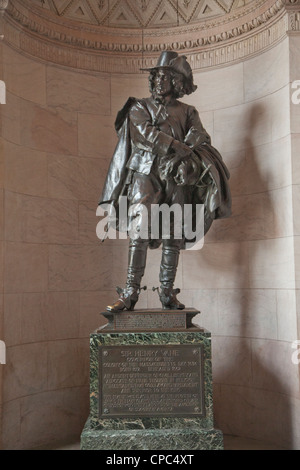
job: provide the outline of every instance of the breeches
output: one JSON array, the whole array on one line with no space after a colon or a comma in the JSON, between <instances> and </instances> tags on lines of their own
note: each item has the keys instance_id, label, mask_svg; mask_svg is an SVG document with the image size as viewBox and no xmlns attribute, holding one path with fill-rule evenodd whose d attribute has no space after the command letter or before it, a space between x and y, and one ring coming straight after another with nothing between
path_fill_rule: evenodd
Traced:
<instances>
[{"instance_id":1,"label":"breeches","mask_svg":"<svg viewBox=\"0 0 300 470\"><path fill-rule=\"evenodd\" d=\"M182 228L182 222L183 208L186 197L186 187L176 185L173 179L161 180L154 172L147 175L135 172L128 190L128 199L129 205L128 209L129 217L129 225L133 230L133 234L136 230L136 235L145 240L163 239L165 243L171 239L182 242L183 233Z\"/></svg>"}]
</instances>

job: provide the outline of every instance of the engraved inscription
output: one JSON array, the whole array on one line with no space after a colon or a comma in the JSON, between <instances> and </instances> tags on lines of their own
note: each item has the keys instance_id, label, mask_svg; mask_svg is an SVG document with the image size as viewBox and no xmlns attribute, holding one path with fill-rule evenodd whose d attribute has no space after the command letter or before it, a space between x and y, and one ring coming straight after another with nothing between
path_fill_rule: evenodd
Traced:
<instances>
[{"instance_id":1,"label":"engraved inscription","mask_svg":"<svg viewBox=\"0 0 300 470\"><path fill-rule=\"evenodd\" d=\"M124 329L154 329L152 328L161 329L166 327L171 328L186 328L186 314L145 314L128 314L124 313L121 315L116 315L115 320L117 328Z\"/></svg>"},{"instance_id":2,"label":"engraved inscription","mask_svg":"<svg viewBox=\"0 0 300 470\"><path fill-rule=\"evenodd\" d=\"M99 353L100 380L99 387L99 417L146 416L188 416L192 415L203 416L204 412L203 354L201 345L151 345L137 346L99 346Z\"/></svg>"}]
</instances>

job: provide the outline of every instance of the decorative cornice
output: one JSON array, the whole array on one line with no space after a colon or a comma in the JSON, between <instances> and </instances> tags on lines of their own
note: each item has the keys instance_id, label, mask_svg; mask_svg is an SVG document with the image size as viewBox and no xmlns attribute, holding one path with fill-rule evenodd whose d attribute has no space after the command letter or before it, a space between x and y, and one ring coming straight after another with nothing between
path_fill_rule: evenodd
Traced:
<instances>
[{"instance_id":1,"label":"decorative cornice","mask_svg":"<svg viewBox=\"0 0 300 470\"><path fill-rule=\"evenodd\" d=\"M20 49L24 52L40 59L71 67L94 71L134 73L139 72L140 68L154 65L158 54L166 48L186 53L194 69L225 65L256 54L280 41L286 34L288 30L299 31L299 0L261 0L254 3L260 7L254 10L251 5L236 14L226 15L207 22L163 29L133 29L114 29L101 26L83 25L79 26L64 20L44 18L37 9L30 10L18 0L11 0L6 13L5 40L15 47Z\"/></svg>"},{"instance_id":2,"label":"decorative cornice","mask_svg":"<svg viewBox=\"0 0 300 470\"><path fill-rule=\"evenodd\" d=\"M8 6L9 0L0 0L0 40L1 42L4 38L4 13L5 11Z\"/></svg>"},{"instance_id":3,"label":"decorative cornice","mask_svg":"<svg viewBox=\"0 0 300 470\"><path fill-rule=\"evenodd\" d=\"M300 0L286 0L286 7L288 14L288 33L290 34L294 34L299 32L300 30Z\"/></svg>"},{"instance_id":4,"label":"decorative cornice","mask_svg":"<svg viewBox=\"0 0 300 470\"><path fill-rule=\"evenodd\" d=\"M218 17L224 17L225 14L238 14L242 13L246 10L252 10L256 8L260 2L251 0L244 0L241 2L238 0L206 0L151 0L22 0L25 4L29 2L32 9L36 6L43 9L43 13L53 17L58 16L73 21L74 23L83 22L86 24L109 26L115 28L144 28L157 28L174 27L180 25L203 22Z\"/></svg>"}]
</instances>

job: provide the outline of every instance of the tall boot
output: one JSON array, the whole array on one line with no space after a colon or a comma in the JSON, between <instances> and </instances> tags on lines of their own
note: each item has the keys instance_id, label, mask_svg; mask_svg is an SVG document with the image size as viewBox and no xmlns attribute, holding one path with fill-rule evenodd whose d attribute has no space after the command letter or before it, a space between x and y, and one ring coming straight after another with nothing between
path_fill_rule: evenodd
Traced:
<instances>
[{"instance_id":1,"label":"tall boot","mask_svg":"<svg viewBox=\"0 0 300 470\"><path fill-rule=\"evenodd\" d=\"M141 280L144 274L146 262L148 244L149 244L148 240L139 239L135 240L130 240L129 249L127 278L126 285L124 289L118 287L117 290L119 298L113 305L107 306L107 310L113 312L120 312L124 310L133 310L138 299L141 288Z\"/></svg>"},{"instance_id":2,"label":"tall boot","mask_svg":"<svg viewBox=\"0 0 300 470\"><path fill-rule=\"evenodd\" d=\"M162 305L164 309L184 309L185 305L180 302L175 296L180 292L180 289L173 289L179 259L180 247L180 240L166 240L163 245L159 279L161 284L159 295Z\"/></svg>"}]
</instances>

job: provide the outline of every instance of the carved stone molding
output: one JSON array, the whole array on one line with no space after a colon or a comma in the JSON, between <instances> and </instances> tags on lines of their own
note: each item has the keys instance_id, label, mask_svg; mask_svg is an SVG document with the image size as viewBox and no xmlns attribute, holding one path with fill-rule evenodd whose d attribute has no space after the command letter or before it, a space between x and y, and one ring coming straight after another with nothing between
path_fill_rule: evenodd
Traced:
<instances>
[{"instance_id":1,"label":"carved stone molding","mask_svg":"<svg viewBox=\"0 0 300 470\"><path fill-rule=\"evenodd\" d=\"M9 1L10 0L0 0L0 10L2 11L6 9L8 5Z\"/></svg>"},{"instance_id":2,"label":"carved stone molding","mask_svg":"<svg viewBox=\"0 0 300 470\"><path fill-rule=\"evenodd\" d=\"M3 40L4 38L4 19L3 21L4 13L5 11L8 6L9 0L0 0L0 40Z\"/></svg>"},{"instance_id":3,"label":"carved stone molding","mask_svg":"<svg viewBox=\"0 0 300 470\"><path fill-rule=\"evenodd\" d=\"M184 24L197 23L200 21L223 16L228 13L235 13L247 7L254 8L254 2L251 0L179 0L110 0L30 0L30 2L46 10L52 15L69 19L76 22L80 21L86 24L96 24L108 26L115 28L157 28L172 27Z\"/></svg>"},{"instance_id":4,"label":"carved stone molding","mask_svg":"<svg viewBox=\"0 0 300 470\"><path fill-rule=\"evenodd\" d=\"M289 34L293 34L299 32L300 30L300 0L286 0L286 7L288 14L288 30Z\"/></svg>"},{"instance_id":5,"label":"carved stone molding","mask_svg":"<svg viewBox=\"0 0 300 470\"><path fill-rule=\"evenodd\" d=\"M41 0L33 0L29 9L27 0L10 0L5 16L5 40L14 47L34 57L62 65L91 71L123 73L138 73L141 67L154 65L158 54L165 49L170 49L185 53L194 69L222 66L244 59L272 46L285 37L288 30L299 31L299 0L243 0L243 8L237 6L242 3L235 0L218 0L218 4L237 7L224 11L224 15L219 14L204 20L170 28L114 28L88 22L75 21L67 17L68 6L83 5L82 0L64 0L55 3L54 0L43 0L45 11L36 5ZM58 4L62 7L55 15L50 7ZM147 10L149 3L140 1L140 7ZM119 5L118 0L113 0L111 5ZM200 5L199 0L193 4ZM89 0L88 5L94 4Z\"/></svg>"}]
</instances>

